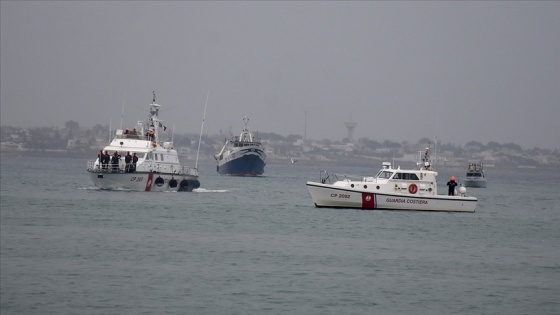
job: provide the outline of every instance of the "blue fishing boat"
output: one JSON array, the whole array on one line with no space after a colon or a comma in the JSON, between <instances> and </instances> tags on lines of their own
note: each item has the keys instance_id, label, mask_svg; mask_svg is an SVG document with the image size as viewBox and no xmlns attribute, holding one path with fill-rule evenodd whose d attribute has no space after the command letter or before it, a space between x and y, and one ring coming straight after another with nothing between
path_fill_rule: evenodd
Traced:
<instances>
[{"instance_id":1,"label":"blue fishing boat","mask_svg":"<svg viewBox=\"0 0 560 315\"><path fill-rule=\"evenodd\" d=\"M217 169L218 173L222 175L249 176L258 176L264 174L264 168L266 164L266 155L265 150L257 136L255 136L248 130L247 125L249 120L245 115L244 119L245 127L239 136L232 136L226 139L223 147L219 153L214 156L218 164Z\"/></svg>"}]
</instances>

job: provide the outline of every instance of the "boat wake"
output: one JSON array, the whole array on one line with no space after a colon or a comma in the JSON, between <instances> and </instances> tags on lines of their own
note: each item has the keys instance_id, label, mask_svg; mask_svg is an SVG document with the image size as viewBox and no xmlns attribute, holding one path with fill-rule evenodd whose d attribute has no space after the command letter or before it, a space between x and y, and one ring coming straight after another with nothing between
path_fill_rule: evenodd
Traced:
<instances>
[{"instance_id":1,"label":"boat wake","mask_svg":"<svg viewBox=\"0 0 560 315\"><path fill-rule=\"evenodd\" d=\"M78 187L77 189L81 190L85 190L102 191L134 191L134 190L127 188L121 188L103 189L98 187L92 186L88 187Z\"/></svg>"},{"instance_id":2,"label":"boat wake","mask_svg":"<svg viewBox=\"0 0 560 315\"><path fill-rule=\"evenodd\" d=\"M229 191L224 189L220 190L214 190L202 188L196 188L198 189L194 189L193 192L202 193L224 193Z\"/></svg>"}]
</instances>

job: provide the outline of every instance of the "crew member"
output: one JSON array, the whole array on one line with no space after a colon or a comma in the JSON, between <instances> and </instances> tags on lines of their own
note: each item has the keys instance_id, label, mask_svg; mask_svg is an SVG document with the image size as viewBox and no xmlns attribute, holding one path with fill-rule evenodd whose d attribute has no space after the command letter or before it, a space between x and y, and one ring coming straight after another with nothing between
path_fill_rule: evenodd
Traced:
<instances>
[{"instance_id":1,"label":"crew member","mask_svg":"<svg viewBox=\"0 0 560 315\"><path fill-rule=\"evenodd\" d=\"M448 190L448 195L450 196L454 196L455 194L455 187L458 185L456 181L454 176L451 176L450 181L447 182Z\"/></svg>"},{"instance_id":2,"label":"crew member","mask_svg":"<svg viewBox=\"0 0 560 315\"><path fill-rule=\"evenodd\" d=\"M138 159L138 157L136 153L133 153L132 162L132 171L135 172L136 172L136 167Z\"/></svg>"},{"instance_id":3,"label":"crew member","mask_svg":"<svg viewBox=\"0 0 560 315\"><path fill-rule=\"evenodd\" d=\"M108 169L108 165L110 160L110 156L108 152L109 151L105 151L105 152L102 158L102 168L103 170L107 170Z\"/></svg>"},{"instance_id":4,"label":"crew member","mask_svg":"<svg viewBox=\"0 0 560 315\"><path fill-rule=\"evenodd\" d=\"M120 154L119 156L118 151L115 151L111 160L112 166L112 170L113 172L117 172L119 164Z\"/></svg>"},{"instance_id":5,"label":"crew member","mask_svg":"<svg viewBox=\"0 0 560 315\"><path fill-rule=\"evenodd\" d=\"M132 156L131 157L130 152L126 152L128 153L125 156L125 164L126 162L125 171L126 173L130 173L132 170L132 164L131 166Z\"/></svg>"}]
</instances>

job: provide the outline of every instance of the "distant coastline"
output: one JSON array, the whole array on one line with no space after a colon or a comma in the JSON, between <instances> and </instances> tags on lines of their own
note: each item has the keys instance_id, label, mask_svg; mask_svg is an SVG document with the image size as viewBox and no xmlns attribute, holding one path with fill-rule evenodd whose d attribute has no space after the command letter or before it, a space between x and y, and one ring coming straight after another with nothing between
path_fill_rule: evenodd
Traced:
<instances>
[{"instance_id":1,"label":"distant coastline","mask_svg":"<svg viewBox=\"0 0 560 315\"><path fill-rule=\"evenodd\" d=\"M52 149L38 150L6 150L2 149L0 152L0 157L18 157L73 158L82 158L84 161L96 159L98 151L96 150L79 151L57 150ZM298 158L298 163L303 164L311 164L329 166L343 165L346 166L372 167L376 170L381 167L381 163L387 161L393 162L393 159L385 159L374 157L367 158L363 157L349 155L344 157L339 157L338 159L318 160L302 158ZM501 163L495 164L493 163L486 166L487 170L510 170L521 169L528 170L532 169L545 170L560 170L560 165L517 165L509 163ZM268 163L283 164L291 164L290 157L268 156ZM452 170L462 172L464 171L464 165L447 165L442 164L436 165L439 170ZM216 162L212 155L201 155L198 159L202 162ZM402 165L410 165L416 163L413 160L395 159L394 163ZM192 156L188 157L184 156L180 159L185 159L189 162L195 161Z\"/></svg>"},{"instance_id":2,"label":"distant coastline","mask_svg":"<svg viewBox=\"0 0 560 315\"><path fill-rule=\"evenodd\" d=\"M258 134L265 148L268 161L278 163L291 163L290 158L298 159L302 163L312 163L320 165L342 164L351 165L378 166L383 161L393 161L402 165L409 165L418 161L419 150L429 147L433 150L432 156L438 159L433 163L440 167L463 168L473 161L483 161L487 168L530 169L534 168L549 169L560 169L560 150L534 148L525 150L515 143L500 144L495 142L485 144L475 141L468 142L463 147L454 144L438 143L437 148L430 138L421 138L415 143L404 142L400 143L388 140L378 141L368 138L333 140L325 139L321 140L305 139L300 135L290 135L286 137L273 133L258 132ZM107 146L115 131L109 132L108 128L98 125L91 129L80 127L77 122L68 121L63 128L51 127L24 128L5 126L0 126L0 156L38 156L75 157L91 160L96 158L99 151ZM214 135L203 135L199 146L199 135L189 134L173 134L173 144L180 156L187 161L194 161L200 148L199 161L214 160L213 156L223 147L224 134Z\"/></svg>"}]
</instances>

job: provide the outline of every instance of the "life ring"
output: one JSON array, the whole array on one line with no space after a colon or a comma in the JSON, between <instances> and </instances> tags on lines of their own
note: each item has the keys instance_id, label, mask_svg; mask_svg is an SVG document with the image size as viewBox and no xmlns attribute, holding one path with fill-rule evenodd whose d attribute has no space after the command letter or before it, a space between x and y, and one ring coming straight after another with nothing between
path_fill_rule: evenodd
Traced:
<instances>
[{"instance_id":1,"label":"life ring","mask_svg":"<svg viewBox=\"0 0 560 315\"><path fill-rule=\"evenodd\" d=\"M416 194L418 190L418 188L416 184L410 184L408 188L409 193L414 194Z\"/></svg>"},{"instance_id":2,"label":"life ring","mask_svg":"<svg viewBox=\"0 0 560 315\"><path fill-rule=\"evenodd\" d=\"M157 142L154 140L152 143L152 145L154 148L157 147Z\"/></svg>"}]
</instances>

